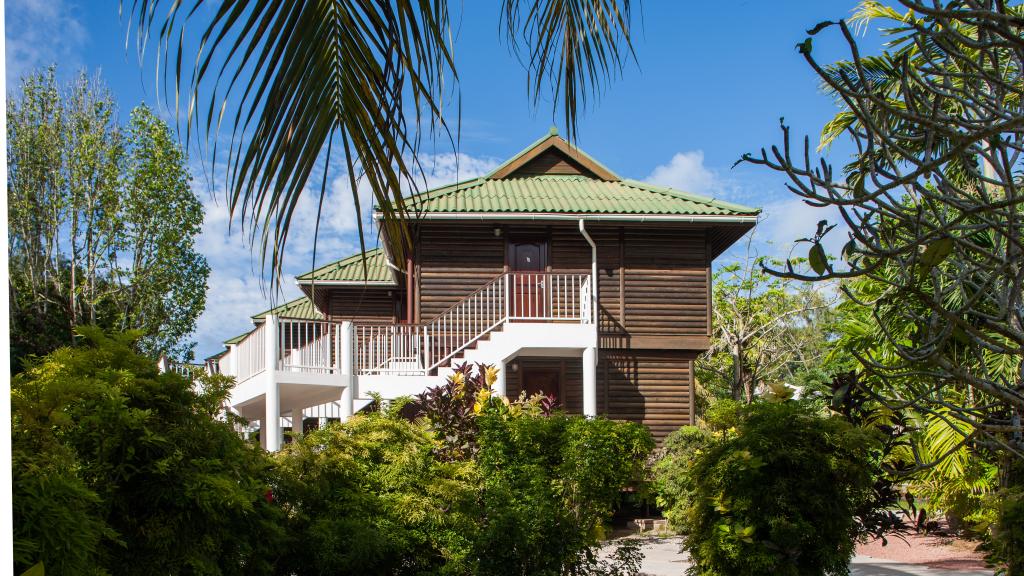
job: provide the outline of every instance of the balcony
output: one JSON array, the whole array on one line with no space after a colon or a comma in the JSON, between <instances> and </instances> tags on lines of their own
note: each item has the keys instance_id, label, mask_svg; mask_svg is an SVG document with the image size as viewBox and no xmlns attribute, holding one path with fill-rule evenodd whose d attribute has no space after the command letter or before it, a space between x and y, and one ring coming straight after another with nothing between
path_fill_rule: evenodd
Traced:
<instances>
[{"instance_id":1,"label":"balcony","mask_svg":"<svg viewBox=\"0 0 1024 576\"><path fill-rule=\"evenodd\" d=\"M378 325L286 319L269 316L219 360L220 370L237 378L230 402L233 409L248 419L271 419L270 413L280 414L280 407L289 407L294 415L309 407L340 404L340 418L347 418L355 407L356 389L380 391L388 397L415 393L438 381L443 368L468 361L498 364L521 349L533 348L580 350L597 345L591 275L585 274L539 273L505 273L492 280L428 322L422 324ZM279 444L272 440L267 449L275 449Z\"/></svg>"}]
</instances>

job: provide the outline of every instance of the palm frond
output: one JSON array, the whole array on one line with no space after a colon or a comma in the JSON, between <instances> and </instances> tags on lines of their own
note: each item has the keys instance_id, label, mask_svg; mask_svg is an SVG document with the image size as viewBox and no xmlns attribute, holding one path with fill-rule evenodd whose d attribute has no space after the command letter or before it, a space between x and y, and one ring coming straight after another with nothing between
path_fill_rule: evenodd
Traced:
<instances>
[{"instance_id":1,"label":"palm frond","mask_svg":"<svg viewBox=\"0 0 1024 576\"><path fill-rule=\"evenodd\" d=\"M502 18L507 38L516 52L525 45L529 92L536 105L546 85L550 85L555 109L561 102L568 138L573 141L577 132L577 118L592 91L597 92L621 72L630 56L635 58L630 34L631 0L504 0Z\"/></svg>"},{"instance_id":2,"label":"palm frond","mask_svg":"<svg viewBox=\"0 0 1024 576\"><path fill-rule=\"evenodd\" d=\"M203 136L215 164L219 148L225 148L231 218L239 216L261 248L263 269L279 280L289 230L298 203L312 174L320 168L327 143L338 141L358 213L358 185L364 181L372 191L395 257L403 258L410 244L403 190L415 189L423 173L417 158L423 135L443 133L454 142L444 116L446 93L457 80L452 53L450 20L447 0L221 0L122 0L130 9L141 55L152 33L159 39L164 79L173 68L176 109L186 109L185 139ZM502 14L509 38L528 53L529 92L536 102L545 85L551 82L557 108L561 103L570 140L576 134L576 119L591 91L599 91L632 54L629 0L505 0ZM203 33L193 65L188 65L186 23L213 14L199 26ZM219 146L217 136L223 124L232 128L227 144ZM357 219L361 244L364 240L361 217Z\"/></svg>"},{"instance_id":3,"label":"palm frond","mask_svg":"<svg viewBox=\"0 0 1024 576\"><path fill-rule=\"evenodd\" d=\"M239 215L262 250L264 269L278 279L294 211L314 171L328 169L321 160L329 143L337 136L357 207L359 182L366 182L388 223L404 222L406 215L401 191L416 184L416 157L423 128L446 130L442 109L447 80L455 78L450 44L447 2L440 0L396 0L392 2L277 0L273 2L230 0L214 3L204 0L132 0L130 11L134 16L141 50L159 20L157 14L165 14L157 32L162 48L162 60L174 69L176 102L187 101L186 141L200 135L209 144L212 159L225 154L231 216ZM190 71L184 55L186 23L206 13L207 3L212 16L203 26L199 50ZM409 244L405 226L389 224L393 254L400 258ZM216 139L223 123L232 127L226 153ZM362 242L362 218L357 218Z\"/></svg>"}]
</instances>

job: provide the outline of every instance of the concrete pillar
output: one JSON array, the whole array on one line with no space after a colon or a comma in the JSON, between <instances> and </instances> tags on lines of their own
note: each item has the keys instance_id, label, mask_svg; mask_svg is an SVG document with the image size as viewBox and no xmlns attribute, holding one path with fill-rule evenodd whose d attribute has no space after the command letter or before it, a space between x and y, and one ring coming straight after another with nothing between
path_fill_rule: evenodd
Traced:
<instances>
[{"instance_id":1,"label":"concrete pillar","mask_svg":"<svg viewBox=\"0 0 1024 576\"><path fill-rule=\"evenodd\" d=\"M507 366L507 362L501 361L496 366L498 370L497 379L493 387L494 393L503 397L507 397L506 374Z\"/></svg>"},{"instance_id":2,"label":"concrete pillar","mask_svg":"<svg viewBox=\"0 0 1024 576\"><path fill-rule=\"evenodd\" d=\"M277 356L277 318L268 314L265 320L264 330L265 356L265 370L264 375L266 387L265 396L266 400L264 424L261 434L261 440L265 438L264 448L272 452L280 450L282 436L280 394L279 384L276 380Z\"/></svg>"},{"instance_id":3,"label":"concrete pillar","mask_svg":"<svg viewBox=\"0 0 1024 576\"><path fill-rule=\"evenodd\" d=\"M353 415L356 381L353 358L354 350L354 328L351 322L346 321L341 323L340 332L340 347L338 352L339 370L344 387L339 400L340 412L340 418L343 423Z\"/></svg>"},{"instance_id":4,"label":"concrete pillar","mask_svg":"<svg viewBox=\"0 0 1024 576\"><path fill-rule=\"evenodd\" d=\"M597 417L597 348L593 346L584 349L583 356L583 414L587 417Z\"/></svg>"}]
</instances>

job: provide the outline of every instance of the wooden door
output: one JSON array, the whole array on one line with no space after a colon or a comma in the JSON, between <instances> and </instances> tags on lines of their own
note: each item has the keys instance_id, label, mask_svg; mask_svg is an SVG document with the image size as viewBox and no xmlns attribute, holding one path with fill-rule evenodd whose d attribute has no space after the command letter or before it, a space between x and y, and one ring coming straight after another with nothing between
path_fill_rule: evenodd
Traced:
<instances>
[{"instance_id":1,"label":"wooden door","mask_svg":"<svg viewBox=\"0 0 1024 576\"><path fill-rule=\"evenodd\" d=\"M557 368L524 368L522 375L522 389L526 394L529 397L539 393L551 397L560 403L561 393L561 371Z\"/></svg>"},{"instance_id":2,"label":"wooden door","mask_svg":"<svg viewBox=\"0 0 1024 576\"><path fill-rule=\"evenodd\" d=\"M532 241L511 241L509 245L509 263L512 274L511 280L512 302L511 316L521 318L538 318L546 316L545 271L546 266L547 242L530 240Z\"/></svg>"}]
</instances>

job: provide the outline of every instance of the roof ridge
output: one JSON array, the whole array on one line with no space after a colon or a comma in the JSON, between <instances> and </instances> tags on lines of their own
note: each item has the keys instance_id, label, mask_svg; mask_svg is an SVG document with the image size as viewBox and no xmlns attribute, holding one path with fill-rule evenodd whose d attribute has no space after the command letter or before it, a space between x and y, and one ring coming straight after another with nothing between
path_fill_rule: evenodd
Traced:
<instances>
[{"instance_id":1,"label":"roof ridge","mask_svg":"<svg viewBox=\"0 0 1024 576\"><path fill-rule=\"evenodd\" d=\"M330 262L312 270L298 275L295 278L299 280L304 278L326 270L332 267L341 267L351 263L364 257L367 259L378 256L383 250L380 246L369 249L364 252L358 252L355 254Z\"/></svg>"}]
</instances>

